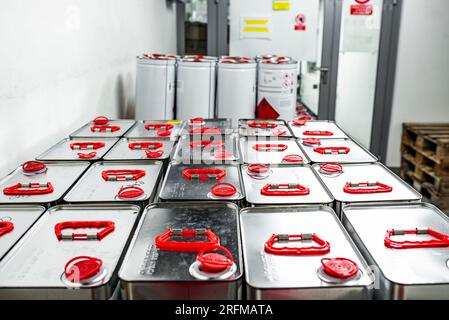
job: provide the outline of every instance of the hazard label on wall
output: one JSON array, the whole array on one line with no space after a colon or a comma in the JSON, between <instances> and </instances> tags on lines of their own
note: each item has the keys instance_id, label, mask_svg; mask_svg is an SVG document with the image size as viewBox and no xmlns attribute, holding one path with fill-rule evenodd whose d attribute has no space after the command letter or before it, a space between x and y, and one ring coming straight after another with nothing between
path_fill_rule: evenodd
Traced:
<instances>
[{"instance_id":1,"label":"hazard label on wall","mask_svg":"<svg viewBox=\"0 0 449 320\"><path fill-rule=\"evenodd\" d=\"M355 0L356 4L350 6L350 14L353 15L361 15L368 16L373 14L373 6L369 4L370 0Z\"/></svg>"},{"instance_id":2,"label":"hazard label on wall","mask_svg":"<svg viewBox=\"0 0 449 320\"><path fill-rule=\"evenodd\" d=\"M299 31L305 31L306 29L306 18L304 14L297 14L295 18L295 23L294 30Z\"/></svg>"}]
</instances>

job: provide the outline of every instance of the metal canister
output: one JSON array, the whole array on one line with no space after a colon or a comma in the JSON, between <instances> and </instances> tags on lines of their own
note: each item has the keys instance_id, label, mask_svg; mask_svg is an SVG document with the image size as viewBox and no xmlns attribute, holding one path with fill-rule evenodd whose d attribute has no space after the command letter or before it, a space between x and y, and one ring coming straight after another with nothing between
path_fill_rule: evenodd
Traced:
<instances>
[{"instance_id":1,"label":"metal canister","mask_svg":"<svg viewBox=\"0 0 449 320\"><path fill-rule=\"evenodd\" d=\"M231 134L235 131L232 128L231 119L226 118L212 119L207 119L200 117L192 118L185 121L181 131L181 135L209 136L227 134Z\"/></svg>"},{"instance_id":2,"label":"metal canister","mask_svg":"<svg viewBox=\"0 0 449 320\"><path fill-rule=\"evenodd\" d=\"M348 135L333 121L321 120L314 120L310 121L306 120L307 118L303 118L299 118L288 122L288 124L295 137L305 139L309 138L326 139L330 138L333 139L347 139Z\"/></svg>"},{"instance_id":3,"label":"metal canister","mask_svg":"<svg viewBox=\"0 0 449 320\"><path fill-rule=\"evenodd\" d=\"M89 169L79 180L67 194L63 199L69 203L97 203L128 202L137 203L141 205L153 200L156 193L162 172L163 161L108 161L106 162L95 162Z\"/></svg>"},{"instance_id":4,"label":"metal canister","mask_svg":"<svg viewBox=\"0 0 449 320\"><path fill-rule=\"evenodd\" d=\"M449 299L449 218L433 205L425 203L412 204L396 205L391 204L383 205L353 205L344 207L342 215L343 223L371 267L376 278L374 294L375 299L413 300L418 299Z\"/></svg>"},{"instance_id":5,"label":"metal canister","mask_svg":"<svg viewBox=\"0 0 449 320\"><path fill-rule=\"evenodd\" d=\"M164 201L191 201L204 200L209 201L214 200L219 201L232 201L239 202L244 198L244 194L240 176L240 169L238 164L230 165L178 165L170 164L162 186L159 198Z\"/></svg>"},{"instance_id":6,"label":"metal canister","mask_svg":"<svg viewBox=\"0 0 449 320\"><path fill-rule=\"evenodd\" d=\"M341 299L371 299L373 283L366 263L339 221L331 208L323 206L313 206L311 207L260 207L243 209L240 214L247 297L248 299L265 300L279 299L286 300L296 300L313 299L318 300Z\"/></svg>"},{"instance_id":7,"label":"metal canister","mask_svg":"<svg viewBox=\"0 0 449 320\"><path fill-rule=\"evenodd\" d=\"M197 117L214 118L215 115L216 59L211 57L204 57L184 57L178 61L177 78L177 85L176 89L177 95L177 103L176 114L178 119L186 120Z\"/></svg>"},{"instance_id":8,"label":"metal canister","mask_svg":"<svg viewBox=\"0 0 449 320\"><path fill-rule=\"evenodd\" d=\"M231 118L233 127L237 127L240 118L255 118L256 100L257 65L254 59L240 57L224 57L219 60L217 71L217 116L224 118Z\"/></svg>"},{"instance_id":9,"label":"metal canister","mask_svg":"<svg viewBox=\"0 0 449 320\"><path fill-rule=\"evenodd\" d=\"M44 213L45 209L44 207L36 205L0 205L0 260L4 257L6 253L10 251L19 240L39 218Z\"/></svg>"},{"instance_id":10,"label":"metal canister","mask_svg":"<svg viewBox=\"0 0 449 320\"><path fill-rule=\"evenodd\" d=\"M226 202L185 202L181 203L163 203L151 204L145 209L137 230L119 272L119 276L123 290L122 296L130 300L154 299L173 300L183 299L226 300L240 299L243 273L238 215L238 205Z\"/></svg>"},{"instance_id":11,"label":"metal canister","mask_svg":"<svg viewBox=\"0 0 449 320\"><path fill-rule=\"evenodd\" d=\"M344 164L328 163L326 164L315 164L313 167L320 177L322 181L330 191L336 202L336 210L340 215L342 206L349 204L374 202L378 203L385 202L417 202L421 201L422 196L414 189L407 184L387 168L380 163L358 164Z\"/></svg>"},{"instance_id":12,"label":"metal canister","mask_svg":"<svg viewBox=\"0 0 449 320\"><path fill-rule=\"evenodd\" d=\"M118 284L117 270L138 217L140 207L129 205L99 206L92 205L80 206L63 205L50 208L5 257L0 263L0 299L78 299L91 300L98 299L103 300L113 298Z\"/></svg>"},{"instance_id":13,"label":"metal canister","mask_svg":"<svg viewBox=\"0 0 449 320\"><path fill-rule=\"evenodd\" d=\"M46 162L41 162L32 160L25 163L17 168L7 176L0 180L0 203L7 204L40 204L48 207L57 203L69 189L79 178L89 166L89 162L74 161L68 162L69 161L60 162L56 161Z\"/></svg>"},{"instance_id":14,"label":"metal canister","mask_svg":"<svg viewBox=\"0 0 449 320\"><path fill-rule=\"evenodd\" d=\"M252 163L275 164L297 165L309 163L309 160L300 147L296 139L291 138L249 137L241 137L239 140L239 147L243 163L251 164Z\"/></svg>"},{"instance_id":15,"label":"metal canister","mask_svg":"<svg viewBox=\"0 0 449 320\"><path fill-rule=\"evenodd\" d=\"M133 160L164 160L168 161L172 155L175 142L169 139L147 138L121 138L118 142L104 157L104 160L108 161Z\"/></svg>"},{"instance_id":16,"label":"metal canister","mask_svg":"<svg viewBox=\"0 0 449 320\"><path fill-rule=\"evenodd\" d=\"M311 137L312 138L299 139L299 143L310 160L315 163L325 163L329 162L346 163L367 163L376 162L377 158L365 148L353 140L347 139L326 139Z\"/></svg>"},{"instance_id":17,"label":"metal canister","mask_svg":"<svg viewBox=\"0 0 449 320\"><path fill-rule=\"evenodd\" d=\"M297 88L298 66L298 62L288 57L277 57L270 59L264 59L259 62L258 79L258 86L257 99L259 106L264 99L271 107L280 119L290 120L295 119L296 115Z\"/></svg>"},{"instance_id":18,"label":"metal canister","mask_svg":"<svg viewBox=\"0 0 449 320\"><path fill-rule=\"evenodd\" d=\"M272 166L260 164L241 165L241 171L247 202L251 205L306 204L308 205L319 204L331 205L333 202L333 198L321 182L310 166Z\"/></svg>"},{"instance_id":19,"label":"metal canister","mask_svg":"<svg viewBox=\"0 0 449 320\"><path fill-rule=\"evenodd\" d=\"M110 138L116 138L124 136L128 131L131 127L135 125L135 120L111 120L104 116L100 116L91 121L80 128L71 134L70 135L71 138L86 138L99 137L103 138L107 137Z\"/></svg>"},{"instance_id":20,"label":"metal canister","mask_svg":"<svg viewBox=\"0 0 449 320\"><path fill-rule=\"evenodd\" d=\"M73 161L77 160L92 161L96 161L102 159L105 154L115 145L118 140L117 138L65 138L37 157L35 158L39 161Z\"/></svg>"},{"instance_id":21,"label":"metal canister","mask_svg":"<svg viewBox=\"0 0 449 320\"><path fill-rule=\"evenodd\" d=\"M254 119L239 119L239 136L250 136L273 137L293 137L292 133L284 120L276 120Z\"/></svg>"},{"instance_id":22,"label":"metal canister","mask_svg":"<svg viewBox=\"0 0 449 320\"><path fill-rule=\"evenodd\" d=\"M170 120L174 118L175 100L175 86L176 64L176 56L160 54L144 54L137 57L136 82L136 118L141 120L152 118Z\"/></svg>"},{"instance_id":23,"label":"metal canister","mask_svg":"<svg viewBox=\"0 0 449 320\"><path fill-rule=\"evenodd\" d=\"M180 134L183 125L183 121L177 120L165 121L167 120L142 120L136 122L135 126L127 133L126 133L125 137L130 138L168 138L172 140L176 140Z\"/></svg>"}]
</instances>

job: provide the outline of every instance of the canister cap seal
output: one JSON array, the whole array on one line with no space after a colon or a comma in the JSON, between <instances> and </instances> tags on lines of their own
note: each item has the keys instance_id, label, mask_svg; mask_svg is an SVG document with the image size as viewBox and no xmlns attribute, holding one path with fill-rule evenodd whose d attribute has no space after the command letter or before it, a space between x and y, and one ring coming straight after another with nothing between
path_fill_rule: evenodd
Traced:
<instances>
[{"instance_id":1,"label":"canister cap seal","mask_svg":"<svg viewBox=\"0 0 449 320\"><path fill-rule=\"evenodd\" d=\"M323 271L328 275L332 277L342 279L346 279L350 278L354 276L359 272L359 268L357 264L353 261L349 259L345 258L323 258L321 261Z\"/></svg>"}]
</instances>

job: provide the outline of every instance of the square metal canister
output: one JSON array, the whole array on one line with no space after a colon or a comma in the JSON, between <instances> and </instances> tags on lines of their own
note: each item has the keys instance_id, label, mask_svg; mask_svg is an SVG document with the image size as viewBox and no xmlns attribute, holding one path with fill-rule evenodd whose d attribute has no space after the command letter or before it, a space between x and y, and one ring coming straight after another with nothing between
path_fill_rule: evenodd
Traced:
<instances>
[{"instance_id":1,"label":"square metal canister","mask_svg":"<svg viewBox=\"0 0 449 320\"><path fill-rule=\"evenodd\" d=\"M109 120L107 124L101 125L96 125L93 121L89 122L71 134L70 133L70 137L86 138L97 137L107 137L118 138L124 136L130 129L135 124L135 120L126 120L120 119L118 120Z\"/></svg>"},{"instance_id":2,"label":"square metal canister","mask_svg":"<svg viewBox=\"0 0 449 320\"><path fill-rule=\"evenodd\" d=\"M293 134L287 124L286 121L277 119L278 120L252 119L239 119L239 128L238 128L240 136L252 137L256 136L265 137L293 137Z\"/></svg>"},{"instance_id":3,"label":"square metal canister","mask_svg":"<svg viewBox=\"0 0 449 320\"><path fill-rule=\"evenodd\" d=\"M117 272L139 214L139 207L130 205L99 206L93 205L63 205L50 208L3 259L0 263L0 299L66 299L103 300L111 298L118 283ZM57 226L68 225L82 222L87 225L83 228L77 229L62 229L60 238L56 233ZM70 264L70 260L79 261L87 258L99 268L92 268L92 264L77 265L79 272ZM103 238L97 238L104 230L88 226L106 224L114 226ZM85 274L89 278L84 278L81 273L84 267L91 269L91 274ZM74 234L79 234L74 241Z\"/></svg>"},{"instance_id":4,"label":"square metal canister","mask_svg":"<svg viewBox=\"0 0 449 320\"><path fill-rule=\"evenodd\" d=\"M147 138L121 138L118 142L104 157L105 161L137 160L154 160L169 161L174 151L175 142L169 139Z\"/></svg>"},{"instance_id":5,"label":"square metal canister","mask_svg":"<svg viewBox=\"0 0 449 320\"><path fill-rule=\"evenodd\" d=\"M313 165L313 169L317 172L322 181L335 199L336 203L336 211L340 215L342 206L349 204L374 202L378 203L385 202L420 202L422 197L419 193L387 168L380 163L370 163L366 164L343 164L339 165L331 164L329 168L325 163L321 165L317 164Z\"/></svg>"},{"instance_id":6,"label":"square metal canister","mask_svg":"<svg viewBox=\"0 0 449 320\"><path fill-rule=\"evenodd\" d=\"M231 119L223 118L213 119L195 118L184 121L184 123L180 134L184 136L187 135L205 136L216 135L222 135L235 133L232 127Z\"/></svg>"},{"instance_id":7,"label":"square metal canister","mask_svg":"<svg viewBox=\"0 0 449 320\"><path fill-rule=\"evenodd\" d=\"M48 207L57 203L86 170L90 166L89 162L81 161L44 161L45 169L35 173L28 173L24 171L23 166L20 166L0 181L0 204L39 204ZM18 195L11 195L5 194L5 189L18 186L19 184L28 189L34 186L33 190L40 190L45 193L40 194Z\"/></svg>"},{"instance_id":8,"label":"square metal canister","mask_svg":"<svg viewBox=\"0 0 449 320\"><path fill-rule=\"evenodd\" d=\"M125 135L125 137L130 138L166 138L175 141L177 140L181 132L184 123L180 120L139 120Z\"/></svg>"},{"instance_id":9,"label":"square metal canister","mask_svg":"<svg viewBox=\"0 0 449 320\"><path fill-rule=\"evenodd\" d=\"M102 159L105 154L115 145L118 140L117 138L65 138L37 157L35 158L40 161L76 161L96 161Z\"/></svg>"},{"instance_id":10,"label":"square metal canister","mask_svg":"<svg viewBox=\"0 0 449 320\"><path fill-rule=\"evenodd\" d=\"M128 202L137 203L141 205L150 202L154 199L162 173L163 163L159 161L108 161L94 163L84 175L79 180L67 194L63 200L69 203L97 203Z\"/></svg>"},{"instance_id":11,"label":"square metal canister","mask_svg":"<svg viewBox=\"0 0 449 320\"><path fill-rule=\"evenodd\" d=\"M141 300L145 299L160 300L196 299L213 300L235 300L241 298L242 276L243 272L238 214L238 208L235 204L224 202L185 202L183 203L163 203L151 204L145 209L137 230L119 272L119 276L122 287L122 296L129 300ZM220 246L224 247L232 257L232 265L224 270L217 273L202 272L197 260L198 252L183 252L169 251L164 247L160 250L156 245L156 237L161 241L161 234L166 235L168 230L177 235L169 238L171 245L195 241L207 241L206 234L214 234L219 240ZM182 235L189 230L195 233L195 238L185 239Z\"/></svg>"},{"instance_id":12,"label":"square metal canister","mask_svg":"<svg viewBox=\"0 0 449 320\"><path fill-rule=\"evenodd\" d=\"M294 120L288 122L289 127L295 137L303 139L310 138L329 139L327 138L336 139L348 139L349 137L334 121L322 120L303 121L299 120Z\"/></svg>"},{"instance_id":13,"label":"square metal canister","mask_svg":"<svg viewBox=\"0 0 449 320\"><path fill-rule=\"evenodd\" d=\"M332 205L334 199L310 166L264 166L262 171L257 163L254 171L254 165L241 165L241 171L245 192L247 202L251 205L267 205L290 204L308 204L306 205L321 204Z\"/></svg>"},{"instance_id":14,"label":"square metal canister","mask_svg":"<svg viewBox=\"0 0 449 320\"><path fill-rule=\"evenodd\" d=\"M366 264L363 258L331 208L324 206L291 206L289 207L264 207L248 208L241 210L240 215L247 298L251 300L301 300L310 299L319 300L342 299L371 299L373 282ZM336 265L344 263L347 274L336 273L329 273L327 268L323 267L329 263Z\"/></svg>"},{"instance_id":15,"label":"square metal canister","mask_svg":"<svg viewBox=\"0 0 449 320\"><path fill-rule=\"evenodd\" d=\"M449 220L447 216L433 205L426 203L415 203L411 204L386 204L354 205L344 206L342 214L342 221L346 228L373 270L376 277L374 295L375 299L394 300L411 300L420 299L445 300L449 299Z\"/></svg>"}]
</instances>

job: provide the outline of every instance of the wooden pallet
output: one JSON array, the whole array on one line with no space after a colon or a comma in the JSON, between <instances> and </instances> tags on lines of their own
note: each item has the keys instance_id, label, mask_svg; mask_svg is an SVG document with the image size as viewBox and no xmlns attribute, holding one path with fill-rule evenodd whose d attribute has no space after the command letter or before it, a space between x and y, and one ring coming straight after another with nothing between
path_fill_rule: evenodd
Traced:
<instances>
[{"instance_id":1,"label":"wooden pallet","mask_svg":"<svg viewBox=\"0 0 449 320\"><path fill-rule=\"evenodd\" d=\"M423 183L425 184L422 184L422 189L421 194L426 197L430 199L431 202L439 208L443 210L445 210L449 209L449 194L443 195L445 194L441 194L434 190L433 186L427 183Z\"/></svg>"},{"instance_id":2,"label":"wooden pallet","mask_svg":"<svg viewBox=\"0 0 449 320\"><path fill-rule=\"evenodd\" d=\"M407 145L431 156L437 159L449 159L449 123L445 123L427 124L423 123L419 124L413 123L404 123L403 126L402 143Z\"/></svg>"}]
</instances>

